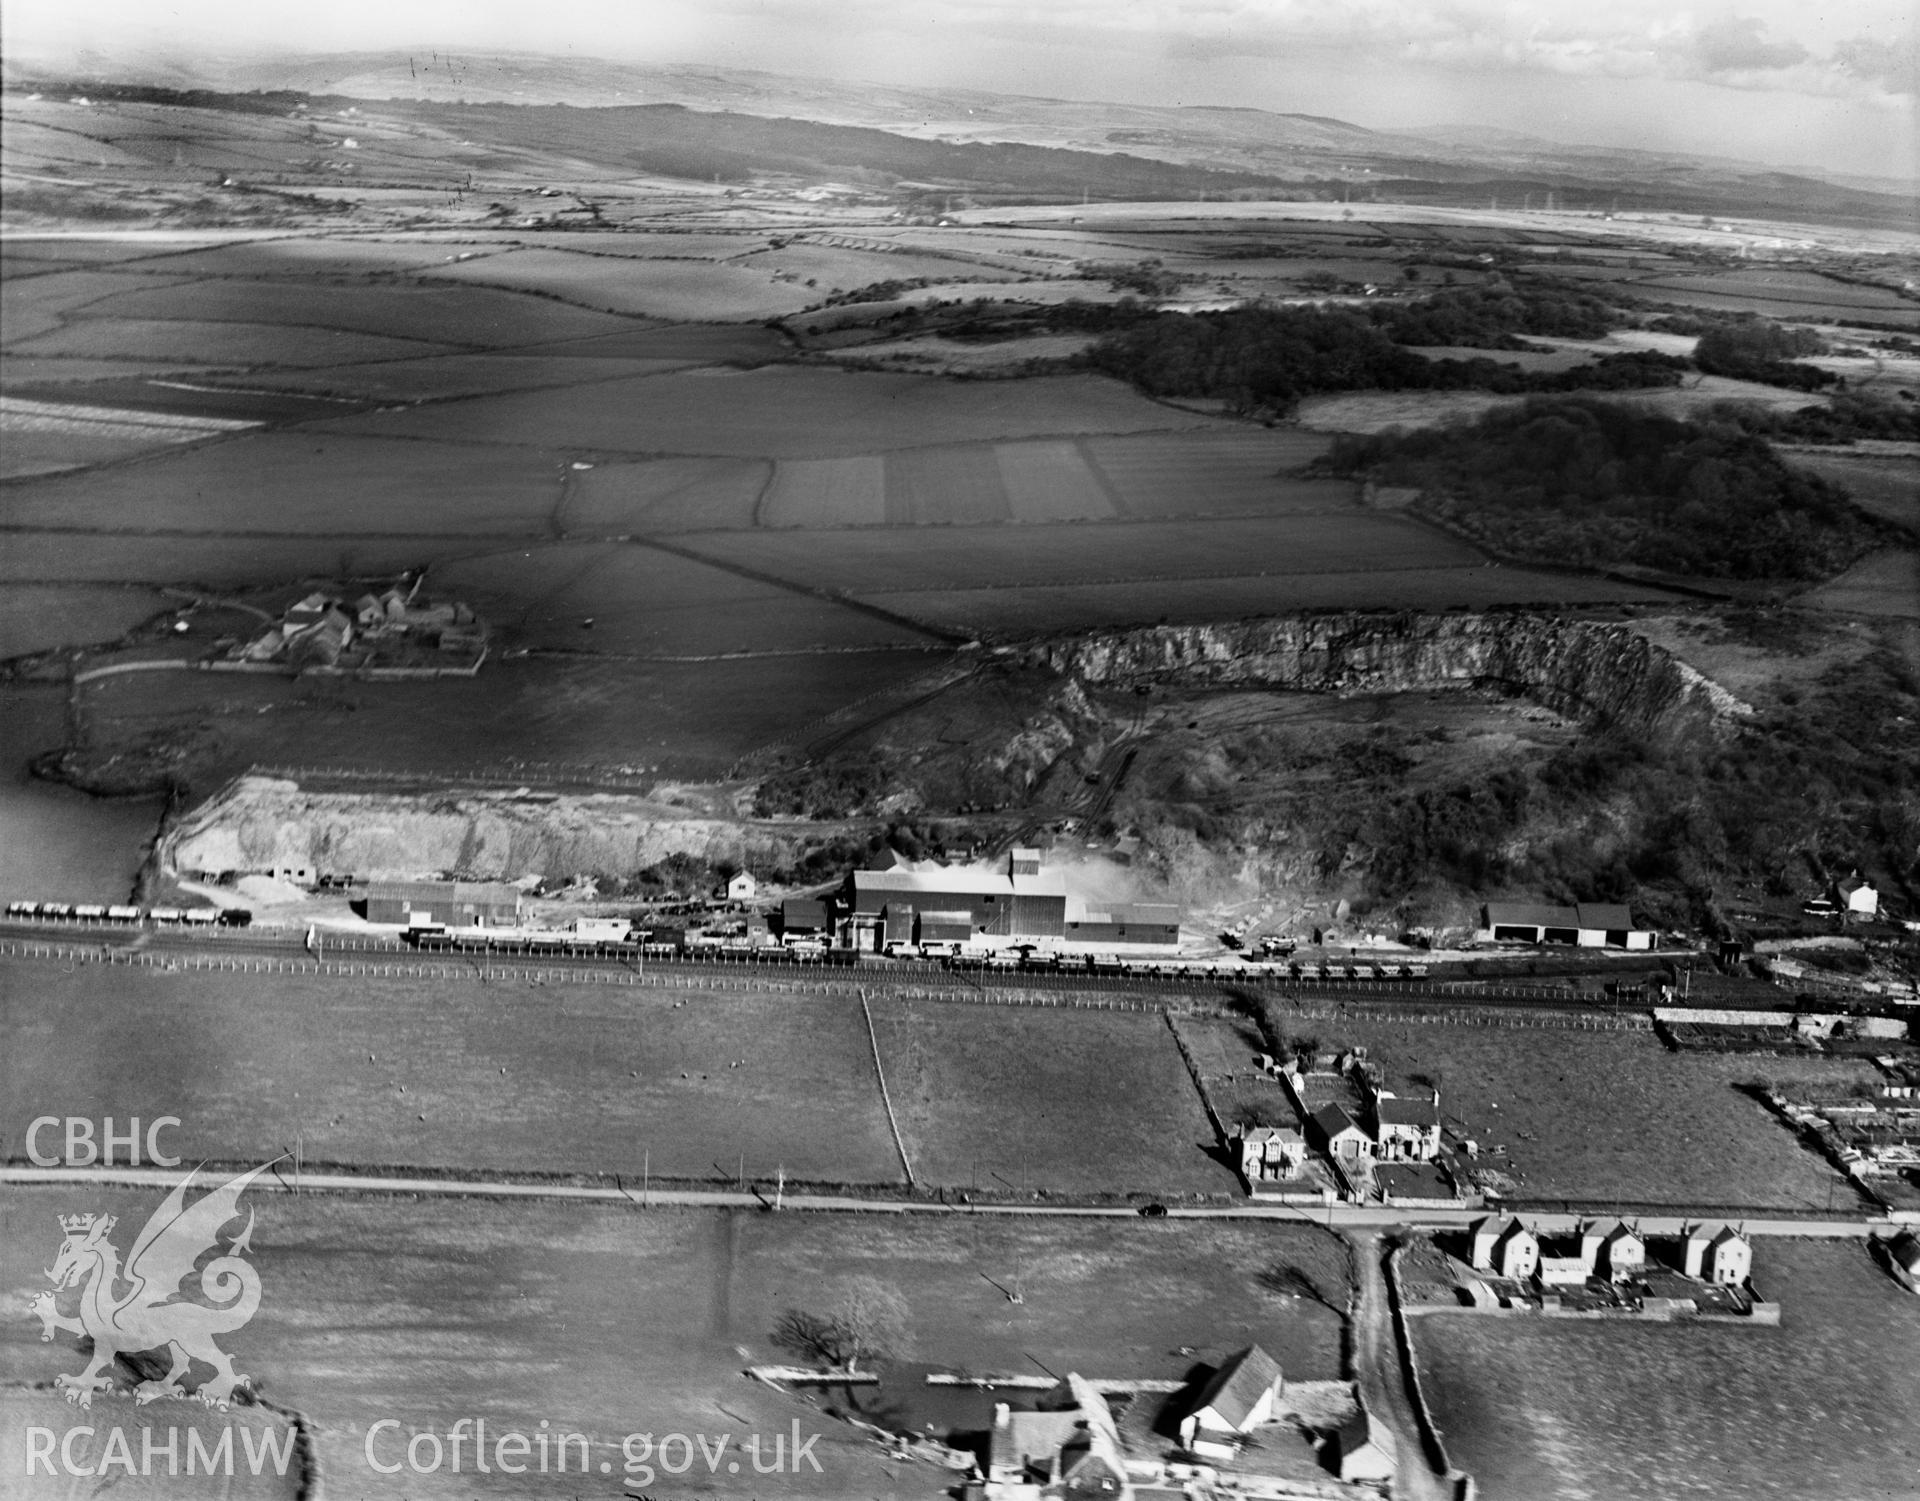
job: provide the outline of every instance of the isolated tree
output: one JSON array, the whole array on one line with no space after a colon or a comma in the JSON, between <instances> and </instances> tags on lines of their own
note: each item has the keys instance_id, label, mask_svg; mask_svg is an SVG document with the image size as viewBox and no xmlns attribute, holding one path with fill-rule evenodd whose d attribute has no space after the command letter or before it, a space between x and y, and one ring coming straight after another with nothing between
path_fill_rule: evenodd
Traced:
<instances>
[{"instance_id":1,"label":"isolated tree","mask_svg":"<svg viewBox=\"0 0 1920 1501\"><path fill-rule=\"evenodd\" d=\"M860 1275L845 1282L830 1311L825 1314L790 1308L778 1320L771 1336L775 1345L804 1359L855 1372L865 1363L906 1354L909 1343L910 1309L898 1290L874 1277Z\"/></svg>"}]
</instances>

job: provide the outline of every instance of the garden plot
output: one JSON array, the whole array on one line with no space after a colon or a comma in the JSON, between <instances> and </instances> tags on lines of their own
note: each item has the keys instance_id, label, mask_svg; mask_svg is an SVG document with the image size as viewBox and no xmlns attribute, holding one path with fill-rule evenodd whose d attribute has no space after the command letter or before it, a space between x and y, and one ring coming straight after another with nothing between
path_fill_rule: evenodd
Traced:
<instances>
[{"instance_id":1,"label":"garden plot","mask_svg":"<svg viewBox=\"0 0 1920 1501\"><path fill-rule=\"evenodd\" d=\"M308 433L268 432L233 438L141 464L68 478L52 477L10 486L0 498L0 515L8 525L132 532L251 533L334 536L427 535L461 538L542 533L559 499L563 466L558 457L531 449L505 450Z\"/></svg>"},{"instance_id":2,"label":"garden plot","mask_svg":"<svg viewBox=\"0 0 1920 1501\"><path fill-rule=\"evenodd\" d=\"M571 535L631 535L748 528L755 524L756 506L773 479L774 465L764 460L706 459L668 459L633 463L599 463L590 470L569 472L562 526Z\"/></svg>"},{"instance_id":3,"label":"garden plot","mask_svg":"<svg viewBox=\"0 0 1920 1501\"><path fill-rule=\"evenodd\" d=\"M1102 376L1072 376L958 384L929 377L771 367L749 372L688 372L600 384L562 393L524 393L336 420L335 430L411 437L495 441L536 432L544 442L614 452L789 458L830 458L943 444L1049 435L1231 428L1225 421L1167 409Z\"/></svg>"},{"instance_id":4,"label":"garden plot","mask_svg":"<svg viewBox=\"0 0 1920 1501\"><path fill-rule=\"evenodd\" d=\"M521 249L423 271L423 278L538 293L595 309L679 321L723 322L766 319L791 314L821 299L821 293L740 262L644 259L635 257L588 255L545 249Z\"/></svg>"}]
</instances>

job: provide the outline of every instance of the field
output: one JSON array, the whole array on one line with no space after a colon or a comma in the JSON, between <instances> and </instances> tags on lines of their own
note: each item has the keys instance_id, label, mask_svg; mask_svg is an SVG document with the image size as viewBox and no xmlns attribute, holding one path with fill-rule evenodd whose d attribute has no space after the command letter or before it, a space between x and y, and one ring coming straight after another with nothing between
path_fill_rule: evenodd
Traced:
<instances>
[{"instance_id":1,"label":"field","mask_svg":"<svg viewBox=\"0 0 1920 1501\"><path fill-rule=\"evenodd\" d=\"M933 531L894 529L778 535L766 532L686 539L689 547L816 587L839 587L860 595L934 589L1017 589L1085 583L1431 568L1478 564L1482 559L1464 544L1408 520L1355 510L1347 515L1222 519L1203 522L1143 522L1109 526L1039 525L1012 530L956 528Z\"/></svg>"},{"instance_id":2,"label":"field","mask_svg":"<svg viewBox=\"0 0 1920 1501\"><path fill-rule=\"evenodd\" d=\"M240 368L310 366L412 358L450 352L449 346L426 340L238 321L88 319L70 322L58 330L12 346L17 353L38 356L99 359L117 362L132 360Z\"/></svg>"},{"instance_id":3,"label":"field","mask_svg":"<svg viewBox=\"0 0 1920 1501\"><path fill-rule=\"evenodd\" d=\"M168 600L156 590L125 586L74 587L21 585L0 590L0 660L62 646L111 641L168 607Z\"/></svg>"},{"instance_id":4,"label":"field","mask_svg":"<svg viewBox=\"0 0 1920 1501\"><path fill-rule=\"evenodd\" d=\"M1890 549L1873 554L1831 580L1799 596L1797 602L1805 607L1843 611L1871 616L1911 619L1920 618L1920 554L1904 549Z\"/></svg>"},{"instance_id":5,"label":"field","mask_svg":"<svg viewBox=\"0 0 1920 1501\"><path fill-rule=\"evenodd\" d=\"M1363 1044L1391 1077L1438 1086L1448 1131L1510 1148L1514 1195L1530 1200L1572 1199L1591 1204L1714 1204L1792 1212L1851 1205L1855 1198L1834 1170L1737 1084L1759 1078L1787 1081L1815 1079L1836 1091L1878 1076L1869 1063L1668 1052L1652 1035L1301 1018L1286 1023L1288 1036L1315 1036L1325 1048Z\"/></svg>"},{"instance_id":6,"label":"field","mask_svg":"<svg viewBox=\"0 0 1920 1501\"><path fill-rule=\"evenodd\" d=\"M236 975L7 962L0 967L7 1044L4 1139L14 1156L27 1121L49 1111L180 1116L177 1150L189 1160L239 1161L279 1150L303 1131L306 1161L471 1170L611 1173L731 1179L743 1158L749 1176L835 1181L898 1182L901 1172L882 1110L863 1019L852 996L748 995L585 985ZM135 1037L125 1025L130 1008L143 1019Z\"/></svg>"},{"instance_id":7,"label":"field","mask_svg":"<svg viewBox=\"0 0 1920 1501\"><path fill-rule=\"evenodd\" d=\"M596 464L591 470L569 473L560 519L564 530L571 535L661 534L685 531L747 529L755 524L757 505L771 482L774 465L764 460L694 458Z\"/></svg>"},{"instance_id":8,"label":"field","mask_svg":"<svg viewBox=\"0 0 1920 1501\"><path fill-rule=\"evenodd\" d=\"M669 359L649 360L486 353L445 355L421 360L385 360L363 365L325 365L314 369L262 372L246 378L247 387L287 391L309 391L337 396L413 402L545 388L576 386L603 379L644 376L682 367L694 361Z\"/></svg>"},{"instance_id":9,"label":"field","mask_svg":"<svg viewBox=\"0 0 1920 1501\"><path fill-rule=\"evenodd\" d=\"M1267 1291L1261 1271L1296 1264L1340 1299L1340 1262L1324 1237L1305 1230L1070 1222L892 1221L870 1216L810 1216L289 1196L255 1191L254 1255L264 1290L259 1314L225 1343L270 1399L305 1412L316 1430L329 1495L472 1498L471 1449L465 1474L376 1476L363 1455L368 1427L391 1416L402 1424L383 1456L401 1454L411 1431L446 1433L457 1418L485 1418L490 1434L552 1427L590 1436L590 1461L620 1475L625 1434L730 1434L736 1455L750 1435L811 1435L820 1468L780 1477L778 1495L922 1499L951 1479L928 1466L887 1462L884 1451L807 1403L741 1377L744 1364L792 1359L770 1336L787 1309L822 1311L849 1276L867 1271L906 1295L912 1364L860 1406L901 1429L984 1429L995 1393L936 1402L918 1380L923 1368L1032 1371L1030 1355L1052 1369L1108 1376L1175 1377L1256 1339L1293 1375L1322 1380L1338 1373L1339 1318L1315 1304ZM22 1296L43 1283L57 1213L106 1208L137 1227L159 1198L126 1190L78 1195L10 1189L0 1212L24 1229L0 1248L0 1284ZM9 1381L38 1384L80 1364L70 1339L42 1345L34 1321L15 1318L0 1333L0 1362ZM484 1495L550 1497L618 1494L617 1481L495 1474L486 1478ZM696 1455L691 1483L704 1495L767 1496L768 1477L708 1469ZM1012 1306L988 1279L1020 1281L1025 1301ZM103 1411L130 1423L133 1406L119 1398Z\"/></svg>"},{"instance_id":10,"label":"field","mask_svg":"<svg viewBox=\"0 0 1920 1501\"><path fill-rule=\"evenodd\" d=\"M413 409L407 412L343 418L314 430L485 442L516 441L511 435L537 435L543 443L606 452L788 458L829 458L945 443L1007 440L1030 436L1222 428L1220 421L1159 407L1110 380L1088 376L1046 377L1031 381L954 384L934 378L780 367L747 373L694 372L606 382L566 393L523 393Z\"/></svg>"},{"instance_id":11,"label":"field","mask_svg":"<svg viewBox=\"0 0 1920 1501\"><path fill-rule=\"evenodd\" d=\"M674 321L758 321L793 313L819 300L823 293L794 280L778 279L750 262L635 260L629 257L578 254L560 250L520 249L437 268L427 273L432 279L525 291L535 291L586 307Z\"/></svg>"},{"instance_id":12,"label":"field","mask_svg":"<svg viewBox=\"0 0 1920 1501\"><path fill-rule=\"evenodd\" d=\"M1165 1023L1158 1014L1102 1013L905 1000L877 996L870 999L888 1086L917 1179L930 1184L1002 1194L1017 1190L1181 1196L1233 1192L1237 1181L1209 1154L1213 1134Z\"/></svg>"},{"instance_id":13,"label":"field","mask_svg":"<svg viewBox=\"0 0 1920 1501\"><path fill-rule=\"evenodd\" d=\"M1897 1288L1857 1241L1807 1242L1762 1238L1755 1245L1753 1278L1765 1296L1783 1304L1779 1329L1746 1329L1721 1325L1632 1326L1585 1322L1426 1315L1413 1323L1437 1417L1453 1461L1474 1474L1487 1501L1579 1501L1626 1495L1689 1495L1708 1501L1856 1501L1866 1496L1906 1501L1920 1494L1919 1370L1910 1354L1920 1343L1920 1301Z\"/></svg>"},{"instance_id":14,"label":"field","mask_svg":"<svg viewBox=\"0 0 1920 1501\"><path fill-rule=\"evenodd\" d=\"M1515 567L1489 567L1476 562L1449 567L1285 572L1233 577L1155 578L1149 581L871 592L861 597L918 621L1002 637L1169 622L1186 623L1308 610L1367 609L1451 610L1527 606L1552 608L1584 604L1670 601L1672 597L1654 589L1573 574L1556 574Z\"/></svg>"}]
</instances>

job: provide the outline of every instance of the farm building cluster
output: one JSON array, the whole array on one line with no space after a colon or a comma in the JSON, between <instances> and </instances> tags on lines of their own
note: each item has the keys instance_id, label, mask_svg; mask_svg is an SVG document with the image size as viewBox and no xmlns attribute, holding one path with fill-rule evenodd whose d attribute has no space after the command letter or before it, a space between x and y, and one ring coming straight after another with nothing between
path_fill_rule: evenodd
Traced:
<instances>
[{"instance_id":1,"label":"farm building cluster","mask_svg":"<svg viewBox=\"0 0 1920 1501\"><path fill-rule=\"evenodd\" d=\"M1305 1053L1280 1061L1261 1054L1261 1071L1278 1085L1294 1123L1242 1125L1230 1144L1249 1195L1286 1202L1379 1202L1410 1207L1455 1206L1475 1200L1467 1174L1452 1161L1443 1138L1439 1094L1432 1088L1406 1096L1386 1087L1383 1074L1360 1048L1338 1053Z\"/></svg>"},{"instance_id":2,"label":"farm building cluster","mask_svg":"<svg viewBox=\"0 0 1920 1501\"><path fill-rule=\"evenodd\" d=\"M228 660L238 663L282 666L294 670L459 673L476 672L488 649L488 629L467 604L455 601L430 602L419 594L424 576L417 576L404 589L398 584L352 597L322 589L312 590L294 602L249 641L231 647Z\"/></svg>"},{"instance_id":3,"label":"farm building cluster","mask_svg":"<svg viewBox=\"0 0 1920 1501\"><path fill-rule=\"evenodd\" d=\"M1400 1269L1409 1302L1429 1306L1643 1318L1657 1321L1701 1317L1735 1317L1761 1324L1778 1323L1779 1307L1760 1298L1752 1285L1752 1245L1740 1228L1723 1222L1702 1221L1672 1234L1652 1234L1621 1218L1595 1218L1556 1231L1510 1214L1495 1213L1476 1221L1462 1231L1411 1244Z\"/></svg>"},{"instance_id":4,"label":"farm building cluster","mask_svg":"<svg viewBox=\"0 0 1920 1501\"><path fill-rule=\"evenodd\" d=\"M1352 1382L1286 1380L1279 1362L1257 1344L1233 1353L1197 1383L1172 1392L1150 1390L1152 1383L1101 1384L1070 1373L1064 1399L1033 1412L997 1402L987 1439L982 1492L987 1501L1032 1501L1061 1496L1099 1496L1121 1501L1138 1495L1178 1493L1196 1497L1255 1496L1317 1497L1329 1501L1376 1496L1391 1486L1400 1461L1394 1436L1365 1406Z\"/></svg>"}]
</instances>

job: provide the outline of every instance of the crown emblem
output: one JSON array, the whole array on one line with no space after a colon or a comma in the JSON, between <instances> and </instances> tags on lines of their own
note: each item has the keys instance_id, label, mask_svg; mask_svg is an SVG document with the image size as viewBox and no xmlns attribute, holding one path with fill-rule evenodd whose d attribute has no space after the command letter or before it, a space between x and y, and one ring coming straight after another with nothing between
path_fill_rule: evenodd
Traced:
<instances>
[{"instance_id":1,"label":"crown emblem","mask_svg":"<svg viewBox=\"0 0 1920 1501\"><path fill-rule=\"evenodd\" d=\"M70 1234L91 1230L98 1219L103 1233L111 1230L116 1222L115 1216L101 1217L91 1213L68 1216L64 1215L59 1217L63 1231Z\"/></svg>"}]
</instances>

